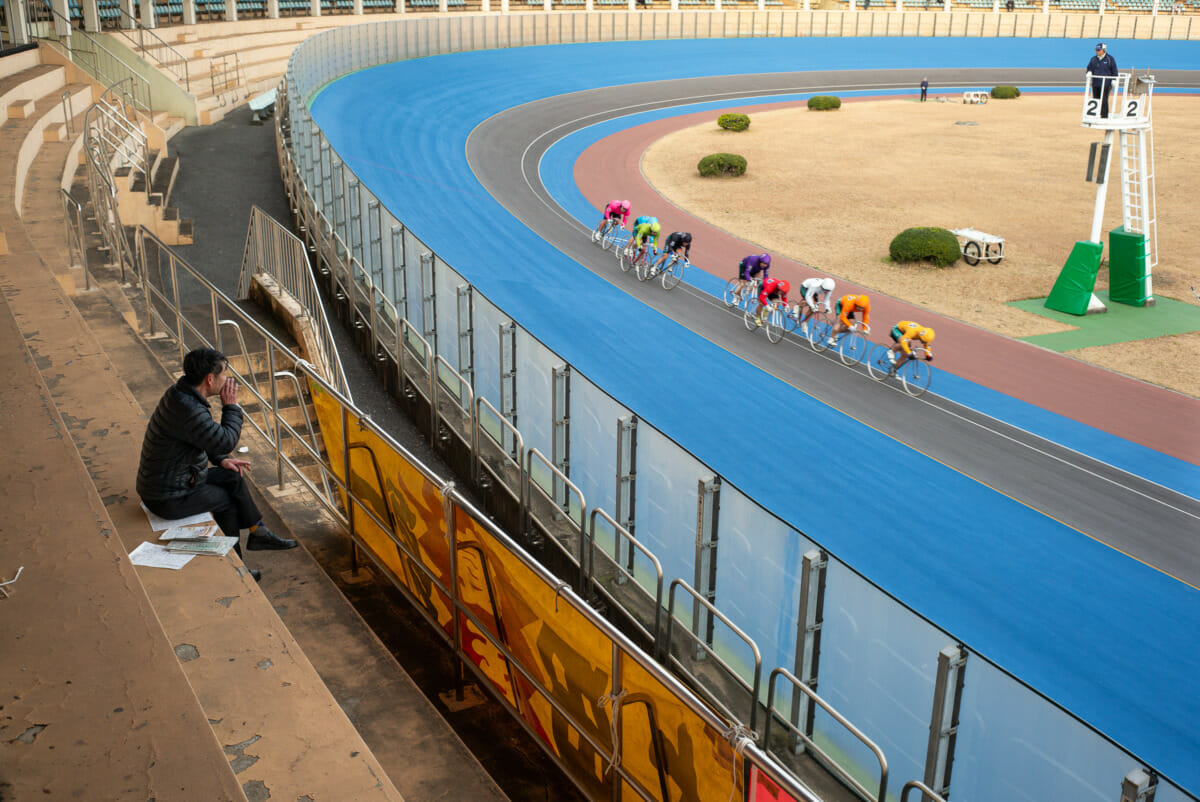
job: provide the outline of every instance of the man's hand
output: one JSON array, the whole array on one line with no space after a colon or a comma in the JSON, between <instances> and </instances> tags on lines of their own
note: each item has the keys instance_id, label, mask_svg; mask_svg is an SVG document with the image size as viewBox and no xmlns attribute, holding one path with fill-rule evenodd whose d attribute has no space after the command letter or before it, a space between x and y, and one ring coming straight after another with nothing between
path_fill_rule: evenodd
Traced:
<instances>
[{"instance_id":1,"label":"man's hand","mask_svg":"<svg viewBox=\"0 0 1200 802\"><path fill-rule=\"evenodd\" d=\"M251 463L249 461L230 457L221 461L220 467L233 471L240 474L243 473L244 469L248 469Z\"/></svg>"},{"instance_id":2,"label":"man's hand","mask_svg":"<svg viewBox=\"0 0 1200 802\"><path fill-rule=\"evenodd\" d=\"M231 377L227 378L220 392L220 398L223 405L232 405L237 404L238 389L238 385L235 379Z\"/></svg>"}]
</instances>

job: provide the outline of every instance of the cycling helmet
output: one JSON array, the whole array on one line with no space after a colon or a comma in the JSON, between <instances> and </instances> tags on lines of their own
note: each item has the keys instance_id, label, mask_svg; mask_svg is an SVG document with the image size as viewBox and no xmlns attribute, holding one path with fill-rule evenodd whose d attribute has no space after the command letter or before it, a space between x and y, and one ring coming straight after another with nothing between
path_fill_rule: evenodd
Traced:
<instances>
[{"instance_id":1,"label":"cycling helmet","mask_svg":"<svg viewBox=\"0 0 1200 802\"><path fill-rule=\"evenodd\" d=\"M661 225L656 221L651 224L650 229L653 233L658 234L661 230Z\"/></svg>"},{"instance_id":2,"label":"cycling helmet","mask_svg":"<svg viewBox=\"0 0 1200 802\"><path fill-rule=\"evenodd\" d=\"M835 287L835 281L831 278L827 277L821 281L820 286L824 292L829 293L833 291Z\"/></svg>"},{"instance_id":3,"label":"cycling helmet","mask_svg":"<svg viewBox=\"0 0 1200 802\"><path fill-rule=\"evenodd\" d=\"M622 211L627 212L630 210L631 206L630 201L626 200L621 200L620 205Z\"/></svg>"},{"instance_id":4,"label":"cycling helmet","mask_svg":"<svg viewBox=\"0 0 1200 802\"><path fill-rule=\"evenodd\" d=\"M764 253L759 256L759 261L762 266L766 267L770 265L771 261L771 257L768 253Z\"/></svg>"},{"instance_id":5,"label":"cycling helmet","mask_svg":"<svg viewBox=\"0 0 1200 802\"><path fill-rule=\"evenodd\" d=\"M681 232L679 239L686 243L690 243L692 240L692 234L688 232Z\"/></svg>"},{"instance_id":6,"label":"cycling helmet","mask_svg":"<svg viewBox=\"0 0 1200 802\"><path fill-rule=\"evenodd\" d=\"M934 330L930 328L922 328L918 335L922 342L928 344L934 339L935 335Z\"/></svg>"},{"instance_id":7,"label":"cycling helmet","mask_svg":"<svg viewBox=\"0 0 1200 802\"><path fill-rule=\"evenodd\" d=\"M865 293L857 296L856 306L864 310L870 310L870 302L869 297Z\"/></svg>"},{"instance_id":8,"label":"cycling helmet","mask_svg":"<svg viewBox=\"0 0 1200 802\"><path fill-rule=\"evenodd\" d=\"M791 290L790 283L786 280L781 280L777 286L782 293L787 294Z\"/></svg>"}]
</instances>

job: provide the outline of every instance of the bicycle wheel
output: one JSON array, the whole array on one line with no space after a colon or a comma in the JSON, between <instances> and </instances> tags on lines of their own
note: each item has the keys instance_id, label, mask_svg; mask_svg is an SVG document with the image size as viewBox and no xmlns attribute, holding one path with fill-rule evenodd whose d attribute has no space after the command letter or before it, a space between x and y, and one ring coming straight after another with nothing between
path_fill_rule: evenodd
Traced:
<instances>
[{"instance_id":1,"label":"bicycle wheel","mask_svg":"<svg viewBox=\"0 0 1200 802\"><path fill-rule=\"evenodd\" d=\"M731 279L726 285L723 294L723 299L727 307L734 307L740 304L741 297L736 293L739 283L739 279Z\"/></svg>"},{"instance_id":2,"label":"bicycle wheel","mask_svg":"<svg viewBox=\"0 0 1200 802\"><path fill-rule=\"evenodd\" d=\"M864 357L870 344L859 332L849 332L839 341L838 354L844 365L851 366L858 364Z\"/></svg>"},{"instance_id":3,"label":"bicycle wheel","mask_svg":"<svg viewBox=\"0 0 1200 802\"><path fill-rule=\"evenodd\" d=\"M747 304L743 310L743 321L747 330L754 331L757 327L756 322L756 316L752 310L750 304Z\"/></svg>"},{"instance_id":4,"label":"bicycle wheel","mask_svg":"<svg viewBox=\"0 0 1200 802\"><path fill-rule=\"evenodd\" d=\"M1002 252L1000 243L987 243L985 247L985 256L989 262L994 265L999 263L1002 258Z\"/></svg>"},{"instance_id":5,"label":"bicycle wheel","mask_svg":"<svg viewBox=\"0 0 1200 802\"><path fill-rule=\"evenodd\" d=\"M871 378L880 381L888 377L891 371L892 364L888 357L890 350L887 346L880 344L876 344L871 350L866 363Z\"/></svg>"},{"instance_id":6,"label":"bicycle wheel","mask_svg":"<svg viewBox=\"0 0 1200 802\"><path fill-rule=\"evenodd\" d=\"M635 265L635 272L639 281L645 282L649 277L651 260L647 252L641 256L643 258L638 259Z\"/></svg>"},{"instance_id":7,"label":"bicycle wheel","mask_svg":"<svg viewBox=\"0 0 1200 802\"><path fill-rule=\"evenodd\" d=\"M672 289L680 283L688 263L684 260L673 256L663 267L661 281L663 288L668 291Z\"/></svg>"},{"instance_id":8,"label":"bicycle wheel","mask_svg":"<svg viewBox=\"0 0 1200 802\"><path fill-rule=\"evenodd\" d=\"M773 343L778 343L784 335L792 331L797 324L795 319L786 309L773 308L768 315L764 324L768 340Z\"/></svg>"},{"instance_id":9,"label":"bicycle wheel","mask_svg":"<svg viewBox=\"0 0 1200 802\"><path fill-rule=\"evenodd\" d=\"M601 241L602 236L602 230L593 229L591 233L591 240L593 243L597 243ZM604 226L603 232L606 233L607 231L607 226Z\"/></svg>"},{"instance_id":10,"label":"bicycle wheel","mask_svg":"<svg viewBox=\"0 0 1200 802\"><path fill-rule=\"evenodd\" d=\"M924 359L912 358L905 363L900 372L902 383L906 392L913 397L919 397L925 393L930 383L932 371L931 366Z\"/></svg>"},{"instance_id":11,"label":"bicycle wheel","mask_svg":"<svg viewBox=\"0 0 1200 802\"><path fill-rule=\"evenodd\" d=\"M618 228L614 225L606 227L600 242L600 246L603 250L607 250L615 246Z\"/></svg>"},{"instance_id":12,"label":"bicycle wheel","mask_svg":"<svg viewBox=\"0 0 1200 802\"><path fill-rule=\"evenodd\" d=\"M808 321L809 332L808 335L810 345L816 353L821 353L825 351L830 347L829 341L832 336L833 327L829 320L823 316L819 318L814 314Z\"/></svg>"},{"instance_id":13,"label":"bicycle wheel","mask_svg":"<svg viewBox=\"0 0 1200 802\"><path fill-rule=\"evenodd\" d=\"M628 272L633 265L632 261L635 251L628 245L618 249L617 254L619 264L622 271Z\"/></svg>"}]
</instances>

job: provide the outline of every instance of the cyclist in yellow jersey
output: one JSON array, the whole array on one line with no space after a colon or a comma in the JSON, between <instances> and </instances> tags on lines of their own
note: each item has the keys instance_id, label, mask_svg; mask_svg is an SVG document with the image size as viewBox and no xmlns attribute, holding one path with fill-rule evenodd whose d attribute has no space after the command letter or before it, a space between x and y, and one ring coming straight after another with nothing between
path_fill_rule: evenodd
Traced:
<instances>
[{"instance_id":1,"label":"cyclist in yellow jersey","mask_svg":"<svg viewBox=\"0 0 1200 802\"><path fill-rule=\"evenodd\" d=\"M635 221L634 234L634 241L637 251L633 260L635 264L641 259L644 253L657 246L661 233L661 226L657 218L650 217L644 222Z\"/></svg>"},{"instance_id":2,"label":"cyclist in yellow jersey","mask_svg":"<svg viewBox=\"0 0 1200 802\"><path fill-rule=\"evenodd\" d=\"M890 348L888 356L894 370L898 369L913 356L911 343L918 342L925 352L925 361L932 361L933 357L930 345L935 336L933 328L925 327L915 321L903 320L896 323L890 333L893 344Z\"/></svg>"}]
</instances>

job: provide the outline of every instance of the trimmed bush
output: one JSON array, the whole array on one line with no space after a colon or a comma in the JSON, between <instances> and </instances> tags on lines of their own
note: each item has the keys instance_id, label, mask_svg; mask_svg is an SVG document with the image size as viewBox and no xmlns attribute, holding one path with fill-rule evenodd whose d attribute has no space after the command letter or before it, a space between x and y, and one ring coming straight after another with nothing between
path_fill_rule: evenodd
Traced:
<instances>
[{"instance_id":1,"label":"trimmed bush","mask_svg":"<svg viewBox=\"0 0 1200 802\"><path fill-rule=\"evenodd\" d=\"M836 110L840 108L841 102L839 98L835 96L830 96L818 95L810 98L807 102L808 109L820 111L829 110Z\"/></svg>"},{"instance_id":2,"label":"trimmed bush","mask_svg":"<svg viewBox=\"0 0 1200 802\"><path fill-rule=\"evenodd\" d=\"M993 99L1014 99L1020 97L1020 89L1014 86L1002 86L993 87L990 94Z\"/></svg>"},{"instance_id":3,"label":"trimmed bush","mask_svg":"<svg viewBox=\"0 0 1200 802\"><path fill-rule=\"evenodd\" d=\"M739 113L727 113L719 116L718 121L718 126L726 130L737 131L746 130L750 124L750 119L747 115Z\"/></svg>"},{"instance_id":4,"label":"trimmed bush","mask_svg":"<svg viewBox=\"0 0 1200 802\"><path fill-rule=\"evenodd\" d=\"M703 176L740 176L744 174L747 168L746 159L740 155L727 153L715 153L702 158L698 164L698 171Z\"/></svg>"},{"instance_id":5,"label":"trimmed bush","mask_svg":"<svg viewBox=\"0 0 1200 802\"><path fill-rule=\"evenodd\" d=\"M890 256L894 262L913 262L928 261L939 267L945 267L953 264L962 256L957 238L947 229L936 227L913 227L905 230L894 238L889 247Z\"/></svg>"}]
</instances>

